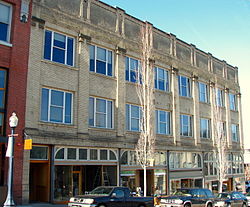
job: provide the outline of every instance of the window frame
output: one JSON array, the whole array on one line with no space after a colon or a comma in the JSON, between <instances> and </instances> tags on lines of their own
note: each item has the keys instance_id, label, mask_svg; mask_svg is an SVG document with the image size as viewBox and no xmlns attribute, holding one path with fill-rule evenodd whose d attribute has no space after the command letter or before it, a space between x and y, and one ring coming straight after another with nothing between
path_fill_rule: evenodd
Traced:
<instances>
[{"instance_id":1,"label":"window frame","mask_svg":"<svg viewBox=\"0 0 250 207\"><path fill-rule=\"evenodd\" d=\"M154 69L155 75L155 89L163 91L169 92L169 71L165 69L159 67L155 67ZM159 79L159 70L162 70L164 74L164 79ZM159 86L159 82L160 80L164 82L164 89L160 89Z\"/></svg>"},{"instance_id":2,"label":"window frame","mask_svg":"<svg viewBox=\"0 0 250 207\"><path fill-rule=\"evenodd\" d=\"M192 137L193 135L193 124L192 122L193 120L191 115L184 114L180 114L180 135L186 137ZM183 122L183 118L181 117L185 116L188 117L188 125L184 125L188 127L188 135L184 135L183 128L184 127Z\"/></svg>"},{"instance_id":3,"label":"window frame","mask_svg":"<svg viewBox=\"0 0 250 207\"><path fill-rule=\"evenodd\" d=\"M50 30L52 29L45 29L44 32L44 36L43 53L43 59L60 64L62 64L71 67L75 67L75 46L76 42L75 37L71 36L72 35L67 35L61 32ZM64 63L63 63L53 60L53 53L54 55L53 49L55 48L66 51L64 53ZM50 54L50 58L45 58L45 50L46 44L45 46L46 40L46 31L51 32L51 37ZM65 48L62 48L58 46L55 46L54 41L55 43L55 33L61 35L65 37ZM70 37L73 41L72 46L73 46L72 51L72 65L71 65L67 63L68 61L68 40Z\"/></svg>"},{"instance_id":4,"label":"window frame","mask_svg":"<svg viewBox=\"0 0 250 207\"><path fill-rule=\"evenodd\" d=\"M4 2L0 0L0 4L4 5L5 6L9 7L9 13L8 26L6 38L6 41L2 40L0 40L0 44L5 44L3 45L7 44L5 43L10 44L11 30L12 24L13 12L13 8L11 4Z\"/></svg>"},{"instance_id":5,"label":"window frame","mask_svg":"<svg viewBox=\"0 0 250 207\"><path fill-rule=\"evenodd\" d=\"M158 110L157 108L156 113L156 132L157 134L166 135L171 135L171 112L169 111ZM163 123L163 124L165 123L166 129L166 133L162 133L160 130L160 124ZM160 113L158 112L163 112L165 116L166 122L165 122L160 121Z\"/></svg>"},{"instance_id":6,"label":"window frame","mask_svg":"<svg viewBox=\"0 0 250 207\"><path fill-rule=\"evenodd\" d=\"M206 118L200 118L200 138L205 139L210 139L211 137L211 120ZM203 130L202 125L203 127L202 122L202 121L206 121L206 128L203 129L206 130L207 137L203 136Z\"/></svg>"},{"instance_id":7,"label":"window frame","mask_svg":"<svg viewBox=\"0 0 250 207\"><path fill-rule=\"evenodd\" d=\"M92 97L93 101L93 118L94 126L90 125L90 121L89 120L88 126L92 128L97 128L110 129L114 129L114 101L112 100L96 97L90 96L89 98L89 102ZM96 119L97 114L100 114L105 115L106 126L105 127L97 126L96 122L97 118ZM105 101L106 106L105 108L105 112L97 112L96 109L97 100L101 100ZM111 110L111 118L110 116L111 120L111 128L108 127L108 118L109 120L108 113L109 115L108 106L108 102L110 102L112 107ZM89 113L90 115L90 110Z\"/></svg>"},{"instance_id":8,"label":"window frame","mask_svg":"<svg viewBox=\"0 0 250 207\"><path fill-rule=\"evenodd\" d=\"M73 125L73 104L74 94L71 92L55 89L43 87L41 89L41 96L40 115L40 121L50 123L64 124L69 125ZM51 107L55 106L56 107L58 106L56 105L51 104L52 93L51 92L53 91L62 92L63 94L63 106L61 107L63 111L63 117L61 122L54 121L50 121L51 113ZM42 114L43 94L43 89L49 90L48 91L48 103L47 116L47 120L43 120L42 118ZM71 112L70 121L71 119L70 123L66 123L65 121L66 99L66 95L69 94L71 95L71 103L70 114Z\"/></svg>"},{"instance_id":9,"label":"window frame","mask_svg":"<svg viewBox=\"0 0 250 207\"><path fill-rule=\"evenodd\" d=\"M125 80L132 83L137 83L138 81L138 77L140 73L140 70L139 70L141 66L141 63L139 59L138 61L138 59L126 56L125 59ZM135 61L137 61L137 66L138 64L137 68L134 69L136 70L132 69L131 68L131 59ZM137 74L137 77L135 77L135 81L132 81L131 78L131 71L132 71L136 72L134 73ZM128 80L127 77L127 70L128 72ZM128 71L127 69L128 67Z\"/></svg>"},{"instance_id":10,"label":"window frame","mask_svg":"<svg viewBox=\"0 0 250 207\"><path fill-rule=\"evenodd\" d=\"M229 93L229 100L230 106L230 110L235 111L237 110L237 103L236 102L237 98L235 94L231 93Z\"/></svg>"},{"instance_id":11,"label":"window frame","mask_svg":"<svg viewBox=\"0 0 250 207\"><path fill-rule=\"evenodd\" d=\"M126 104L126 130L129 131L136 132L140 132L141 130L141 125L142 113L141 109L142 111L142 107L137 105L130 104ZM138 130L132 130L132 119L137 120L138 120L138 126L139 126ZM132 116L132 112L131 108L133 107L137 107L139 111L138 114L139 116L138 117ZM128 118L127 115L127 108L129 111L129 116ZM129 122L129 126L127 126L128 122ZM128 119L129 117L129 120Z\"/></svg>"},{"instance_id":12,"label":"window frame","mask_svg":"<svg viewBox=\"0 0 250 207\"><path fill-rule=\"evenodd\" d=\"M114 75L114 58L113 51L106 48L100 47L96 45L89 45L89 71L92 72L99 74L105 75L111 77L115 76ZM105 63L105 74L97 72L97 61L100 61ZM102 49L105 50L105 61L104 61L100 59L99 60L97 56L98 54L98 49ZM94 71L91 70L91 63L90 65L91 58L91 54L90 56L91 51L90 47L93 47L94 49ZM109 70L108 72L109 67L108 69L109 59L109 51L111 54L111 75L108 74Z\"/></svg>"},{"instance_id":13,"label":"window frame","mask_svg":"<svg viewBox=\"0 0 250 207\"><path fill-rule=\"evenodd\" d=\"M224 107L225 105L225 100L224 102L225 95L223 90L218 88L217 87L215 91L216 93L216 105L220 107Z\"/></svg>"},{"instance_id":14,"label":"window frame","mask_svg":"<svg viewBox=\"0 0 250 207\"><path fill-rule=\"evenodd\" d=\"M232 138L232 142L239 142L239 125L237 124L231 124L231 128Z\"/></svg>"},{"instance_id":15,"label":"window frame","mask_svg":"<svg viewBox=\"0 0 250 207\"><path fill-rule=\"evenodd\" d=\"M179 94L179 95L183 97L187 97L191 98L192 97L191 84L190 78L189 78L185 76L179 75L178 78ZM188 95L185 95L182 93L182 89L185 88L185 90L187 94ZM187 79L185 81L185 85L182 85L182 80L183 78Z\"/></svg>"},{"instance_id":16,"label":"window frame","mask_svg":"<svg viewBox=\"0 0 250 207\"><path fill-rule=\"evenodd\" d=\"M199 101L203 103L209 103L209 96L208 85L204 83L200 82L198 82L199 90ZM203 88L204 86L204 91L201 90L201 86ZM204 101L203 99L204 97Z\"/></svg>"}]
</instances>

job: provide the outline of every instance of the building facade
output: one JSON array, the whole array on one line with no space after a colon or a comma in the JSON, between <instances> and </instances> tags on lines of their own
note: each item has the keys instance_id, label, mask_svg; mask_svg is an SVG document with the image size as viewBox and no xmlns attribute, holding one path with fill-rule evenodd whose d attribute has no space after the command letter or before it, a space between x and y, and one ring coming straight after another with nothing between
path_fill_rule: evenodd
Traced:
<instances>
[{"instance_id":1,"label":"building facade","mask_svg":"<svg viewBox=\"0 0 250 207\"><path fill-rule=\"evenodd\" d=\"M10 135L9 118L14 110L19 118L19 123L16 129L16 134L19 135L15 138L14 185L14 198L17 203L21 203L22 197L22 191L23 187L22 183L23 177L23 136L25 113L26 92L28 63L30 35L30 19L31 5L29 0L1 0L0 3L0 86L0 162L0 205L6 198L8 171L8 159L5 157L8 139L8 133Z\"/></svg>"},{"instance_id":2,"label":"building facade","mask_svg":"<svg viewBox=\"0 0 250 207\"><path fill-rule=\"evenodd\" d=\"M140 46L140 30L145 23L127 14L122 9L112 7L99 1L34 0L33 4L27 94L27 102L25 124L25 133L33 139L33 149L24 153L25 164L23 170L25 174L22 185L30 187L23 190L24 202L31 202L35 201L60 203L68 200L70 196L87 192L99 185L125 185L134 190L138 187L143 188L143 172L136 160L134 149L139 136L140 116L140 104L135 90L136 74L139 68L141 55ZM215 86L220 89L217 103L221 107L227 140L228 151L227 158L229 162L225 184L229 190L233 189L236 182L244 182L243 160L242 156L243 142L240 87L238 81L238 69L179 39L175 36L153 27L153 53L155 76L155 105L156 151L154 161L147 171L147 195L154 194L156 190L163 194L169 193L180 187L207 187L216 191L218 177L213 152L215 148L214 129L211 124L213 119L212 100Z\"/></svg>"}]
</instances>

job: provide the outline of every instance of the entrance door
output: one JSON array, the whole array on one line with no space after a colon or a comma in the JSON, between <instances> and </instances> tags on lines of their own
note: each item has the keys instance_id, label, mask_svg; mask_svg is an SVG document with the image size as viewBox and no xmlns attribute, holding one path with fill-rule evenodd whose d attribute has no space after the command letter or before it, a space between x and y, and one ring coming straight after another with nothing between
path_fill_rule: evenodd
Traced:
<instances>
[{"instance_id":1,"label":"entrance door","mask_svg":"<svg viewBox=\"0 0 250 207\"><path fill-rule=\"evenodd\" d=\"M147 170L146 172L147 192L147 196L151 196L154 192L154 170ZM139 172L139 177L141 190L145 189L144 188L144 172L145 171L141 170Z\"/></svg>"},{"instance_id":2,"label":"entrance door","mask_svg":"<svg viewBox=\"0 0 250 207\"><path fill-rule=\"evenodd\" d=\"M33 202L49 202L49 178L49 167L48 163L30 163L30 186L29 184L30 192L30 201Z\"/></svg>"},{"instance_id":3,"label":"entrance door","mask_svg":"<svg viewBox=\"0 0 250 207\"><path fill-rule=\"evenodd\" d=\"M79 195L82 194L82 166L73 166L73 171L72 184L73 196Z\"/></svg>"}]
</instances>

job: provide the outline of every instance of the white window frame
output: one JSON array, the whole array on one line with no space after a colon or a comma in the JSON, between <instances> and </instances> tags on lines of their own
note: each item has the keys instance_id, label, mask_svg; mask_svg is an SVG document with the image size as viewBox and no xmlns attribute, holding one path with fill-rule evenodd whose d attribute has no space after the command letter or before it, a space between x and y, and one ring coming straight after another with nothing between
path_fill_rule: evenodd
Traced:
<instances>
[{"instance_id":1,"label":"white window frame","mask_svg":"<svg viewBox=\"0 0 250 207\"><path fill-rule=\"evenodd\" d=\"M231 93L229 93L229 98L230 106L230 110L236 111L237 110L236 99L236 95Z\"/></svg>"},{"instance_id":2,"label":"white window frame","mask_svg":"<svg viewBox=\"0 0 250 207\"><path fill-rule=\"evenodd\" d=\"M90 71L98 74L102 74L103 73L98 73L97 70L97 65L96 67L97 63L96 65L97 60L105 63L105 74L106 76L113 77L114 75L114 69L113 65L114 66L113 62L114 58L113 51L111 50L109 50L105 48L94 45L89 45L94 47L94 71ZM106 50L105 59L105 61L101 60L97 58L97 50L98 48ZM108 53L111 52L112 62L111 61L112 67L112 75L110 75L112 76L108 75Z\"/></svg>"},{"instance_id":3,"label":"white window frame","mask_svg":"<svg viewBox=\"0 0 250 207\"><path fill-rule=\"evenodd\" d=\"M209 102L208 99L209 95L208 92L208 88L207 84L200 82L198 83L199 87L199 101L204 103L208 103ZM205 89L204 93L201 89L202 86L204 86L204 91ZM202 100L203 96L205 100L204 101Z\"/></svg>"},{"instance_id":4,"label":"white window frame","mask_svg":"<svg viewBox=\"0 0 250 207\"><path fill-rule=\"evenodd\" d=\"M179 75L179 84L178 82L179 88L179 95L183 97L192 97L191 86L190 78L189 78L185 76ZM183 95L182 92L182 88L185 88L186 90L187 96ZM180 80L183 78L187 79L185 81L186 85L182 85L182 81Z\"/></svg>"},{"instance_id":5,"label":"white window frame","mask_svg":"<svg viewBox=\"0 0 250 207\"><path fill-rule=\"evenodd\" d=\"M0 40L0 44L2 44L8 46L12 46L12 44L10 44L11 29L12 17L12 11L13 13L12 9L13 11L12 5L7 3L0 0L0 4L4 5L10 8L9 13L10 11L9 16L8 28L7 35L7 41Z\"/></svg>"},{"instance_id":6,"label":"white window frame","mask_svg":"<svg viewBox=\"0 0 250 207\"><path fill-rule=\"evenodd\" d=\"M156 67L155 68L155 72L156 76L155 74L156 85L156 89L159 90L169 92L169 71L166 70L162 68ZM159 80L162 80L164 83L164 90L160 89L159 88ZM158 73L159 75L159 70L163 70L164 72L164 79L160 79Z\"/></svg>"},{"instance_id":7,"label":"white window frame","mask_svg":"<svg viewBox=\"0 0 250 207\"><path fill-rule=\"evenodd\" d=\"M222 89L216 88L215 92L216 94L216 105L222 107L224 106L224 93Z\"/></svg>"},{"instance_id":8,"label":"white window frame","mask_svg":"<svg viewBox=\"0 0 250 207\"><path fill-rule=\"evenodd\" d=\"M43 122L54 123L63 124L72 125L73 123L73 99L74 97L72 92L65 91L56 89L53 89L44 87L41 89L45 89L49 90L48 105L48 120L46 121L41 119L41 118L39 119ZM51 110L51 106L59 108L62 108L63 110L63 115L62 115L63 117L62 122L60 122L50 121L51 114L50 112ZM51 93L52 89L54 91L58 91L63 93L63 105L62 107L54 105L51 104ZM71 104L71 122L69 123L65 123L65 109L66 109L65 105L66 93L70 94L72 95ZM41 94L41 100L42 98L42 92Z\"/></svg>"},{"instance_id":9,"label":"white window frame","mask_svg":"<svg viewBox=\"0 0 250 207\"><path fill-rule=\"evenodd\" d=\"M211 124L209 123L211 123L210 119L202 118L200 120L200 137L204 139L210 139L211 137L211 133L210 126ZM202 121L206 121L206 129L205 129L208 136L209 137L203 137L202 129L203 131L202 126Z\"/></svg>"},{"instance_id":10,"label":"white window frame","mask_svg":"<svg viewBox=\"0 0 250 207\"><path fill-rule=\"evenodd\" d=\"M192 120L192 116L190 115L184 114L180 114L180 124L181 122L180 129L180 135L183 136L188 137L192 137L193 135L193 131L192 126L193 128ZM186 116L188 117L188 125L184 125L186 126L188 127L188 135L184 135L183 130L184 124L183 123L183 118L181 117Z\"/></svg>"},{"instance_id":11,"label":"white window frame","mask_svg":"<svg viewBox=\"0 0 250 207\"><path fill-rule=\"evenodd\" d=\"M158 125L156 128L157 129L159 130L156 130L157 134L167 135L171 135L171 113L170 111L156 110L157 114L157 117L156 117ZM160 119L160 113L158 112L164 112L166 117L166 122L161 122ZM165 124L166 127L166 133L162 133L160 131L160 125L161 123ZM169 115L169 121L167 118L167 112ZM167 133L168 132L169 130L169 133Z\"/></svg>"},{"instance_id":12,"label":"white window frame","mask_svg":"<svg viewBox=\"0 0 250 207\"><path fill-rule=\"evenodd\" d=\"M94 102L93 100L94 107L93 105L94 113L93 111L94 115L94 126L90 126L89 124L89 127L94 128L102 128L109 129L114 129L114 112L113 114L114 110L114 101L107 99L95 97L90 96L90 98L93 98ZM106 123L106 127L104 127L96 126L96 114L101 114L105 115ZM96 101L97 99L102 100L104 100L106 103L106 112L97 112L96 109ZM112 127L110 128L108 126L108 102L111 102L112 103L111 116L112 121L111 122Z\"/></svg>"},{"instance_id":13,"label":"white window frame","mask_svg":"<svg viewBox=\"0 0 250 207\"><path fill-rule=\"evenodd\" d=\"M129 104L125 104L129 106L129 129L126 130L130 131L139 132L141 129L141 123L142 115L141 108L142 110L141 106ZM131 122L132 124L132 119L138 120L139 124L139 129L137 130L132 130L132 127ZM139 117L132 117L132 112L131 108L132 106L134 107L138 107L139 113ZM127 117L126 118L127 120ZM126 127L127 129L127 126Z\"/></svg>"},{"instance_id":14,"label":"white window frame","mask_svg":"<svg viewBox=\"0 0 250 207\"><path fill-rule=\"evenodd\" d=\"M235 142L239 142L239 125L235 124L232 124L231 127L232 137L232 141Z\"/></svg>"},{"instance_id":15,"label":"white window frame","mask_svg":"<svg viewBox=\"0 0 250 207\"><path fill-rule=\"evenodd\" d=\"M136 83L138 82L139 70L141 66L140 67L140 63L141 65L140 60L130 57L126 56L125 58L128 58L128 67L129 77L128 79L130 80L126 80L126 65L125 68L125 80L129 82ZM133 60L137 61L138 65L138 68L132 69L131 70L131 66L130 62L132 58ZM129 72L133 71L137 74L136 81L134 82L131 81L131 73Z\"/></svg>"}]
</instances>

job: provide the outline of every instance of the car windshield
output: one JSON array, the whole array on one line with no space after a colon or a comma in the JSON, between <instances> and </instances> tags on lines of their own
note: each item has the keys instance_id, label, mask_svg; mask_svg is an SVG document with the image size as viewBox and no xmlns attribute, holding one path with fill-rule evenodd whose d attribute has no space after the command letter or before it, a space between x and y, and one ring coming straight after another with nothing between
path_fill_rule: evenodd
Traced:
<instances>
[{"instance_id":1,"label":"car windshield","mask_svg":"<svg viewBox=\"0 0 250 207\"><path fill-rule=\"evenodd\" d=\"M110 193L113 189L112 187L98 187L96 188L89 193L89 194L94 195L109 195Z\"/></svg>"},{"instance_id":2,"label":"car windshield","mask_svg":"<svg viewBox=\"0 0 250 207\"><path fill-rule=\"evenodd\" d=\"M191 193L189 189L177 189L173 194L173 195L184 196L191 196Z\"/></svg>"},{"instance_id":3,"label":"car windshield","mask_svg":"<svg viewBox=\"0 0 250 207\"><path fill-rule=\"evenodd\" d=\"M216 196L219 198L230 198L230 195L226 193L220 193Z\"/></svg>"}]
</instances>

